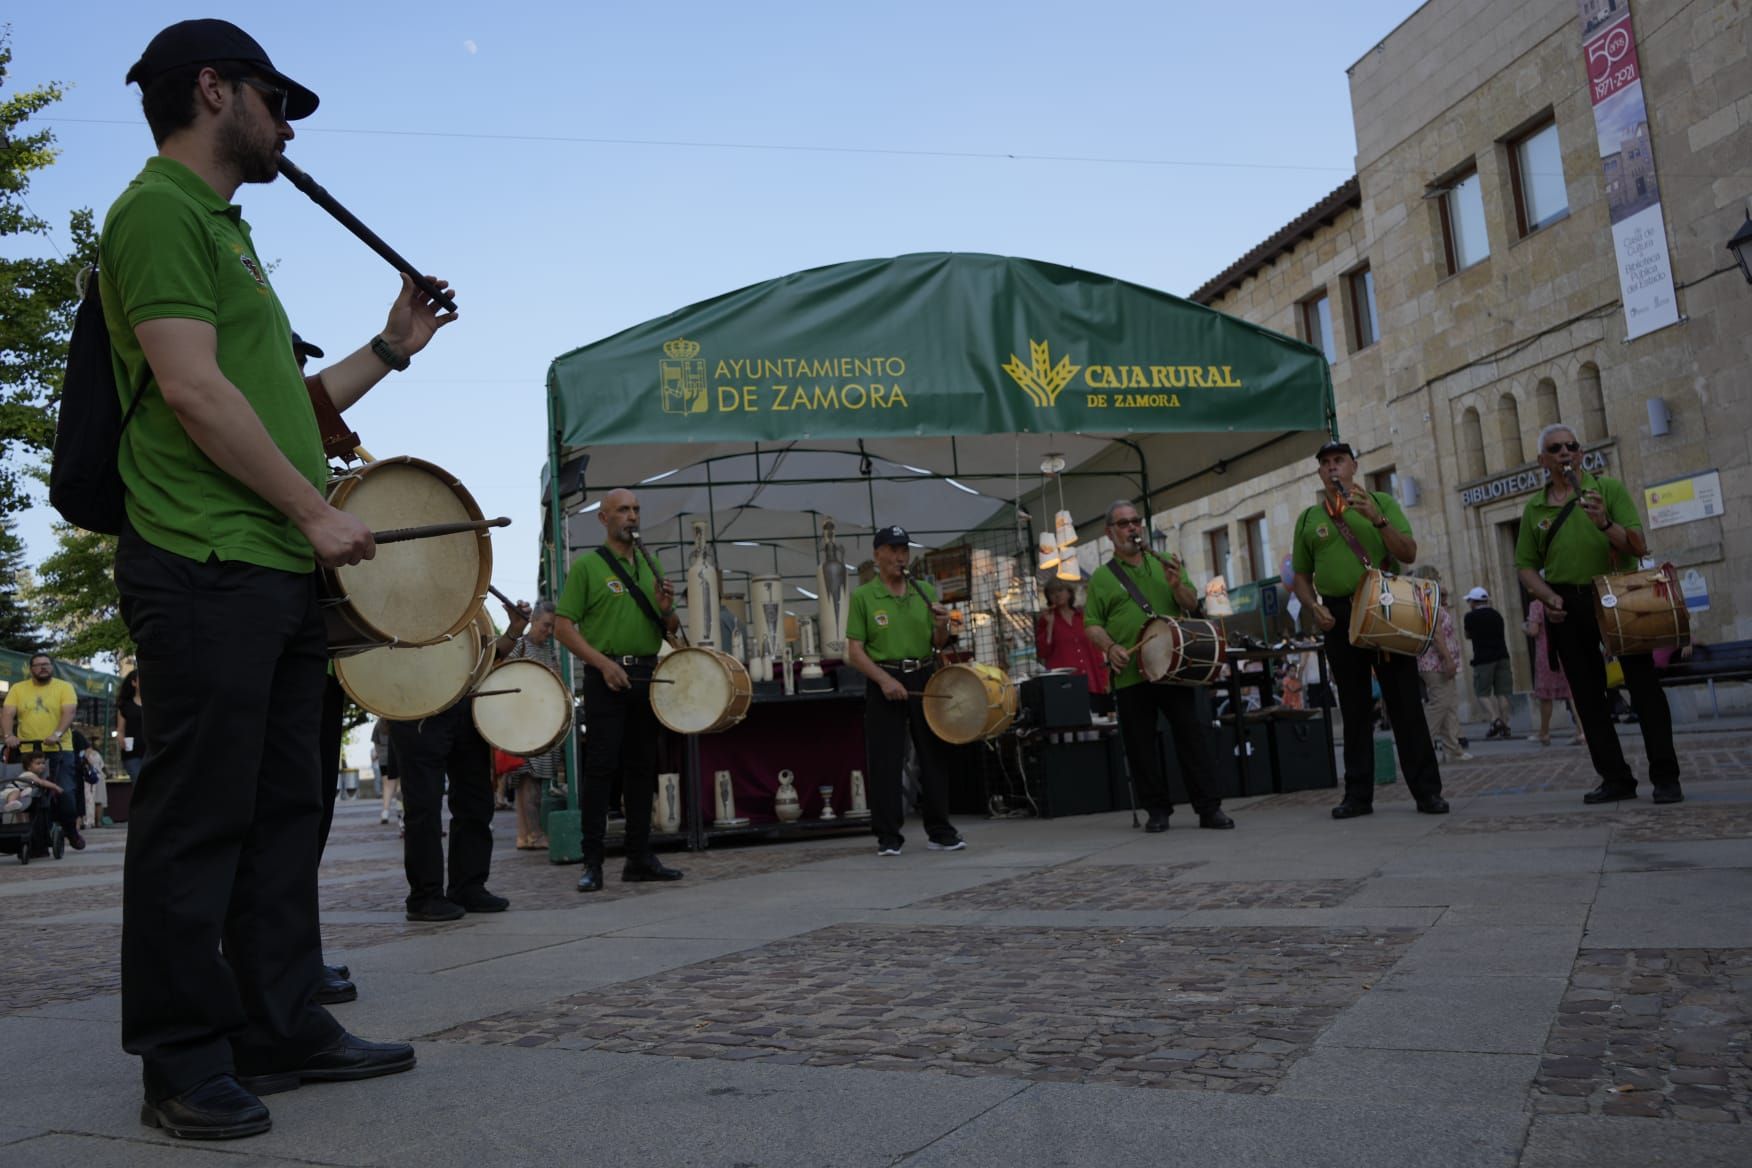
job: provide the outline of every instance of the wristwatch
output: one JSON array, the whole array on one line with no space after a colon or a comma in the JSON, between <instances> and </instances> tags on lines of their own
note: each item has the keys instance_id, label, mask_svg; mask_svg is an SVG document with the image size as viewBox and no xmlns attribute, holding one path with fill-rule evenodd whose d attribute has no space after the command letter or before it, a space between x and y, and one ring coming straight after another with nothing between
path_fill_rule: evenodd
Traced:
<instances>
[{"instance_id":1,"label":"wristwatch","mask_svg":"<svg viewBox=\"0 0 1752 1168\"><path fill-rule=\"evenodd\" d=\"M394 371L405 371L410 367L411 359L397 352L382 336L378 335L371 340L370 347L373 353Z\"/></svg>"},{"instance_id":2,"label":"wristwatch","mask_svg":"<svg viewBox=\"0 0 1752 1168\"><path fill-rule=\"evenodd\" d=\"M1382 520L1375 522L1373 526L1378 529L1385 528L1389 522L1387 519L1383 518Z\"/></svg>"}]
</instances>

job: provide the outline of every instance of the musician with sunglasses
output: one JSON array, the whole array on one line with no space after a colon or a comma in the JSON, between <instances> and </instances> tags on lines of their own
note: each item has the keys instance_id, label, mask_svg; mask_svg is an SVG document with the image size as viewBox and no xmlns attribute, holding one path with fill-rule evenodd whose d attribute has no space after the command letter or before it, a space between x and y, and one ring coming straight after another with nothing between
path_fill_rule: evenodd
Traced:
<instances>
[{"instance_id":1,"label":"musician with sunglasses","mask_svg":"<svg viewBox=\"0 0 1752 1168\"><path fill-rule=\"evenodd\" d=\"M1550 474L1547 487L1530 498L1524 509L1516 548L1516 564L1522 586L1545 606L1548 641L1562 665L1600 784L1584 796L1584 803L1597 804L1636 798L1636 778L1625 758L1611 718L1602 641L1595 610L1593 579L1602 574L1633 569L1647 550L1640 519L1628 489L1618 480L1583 470L1581 445L1570 427L1559 423L1546 426L1539 435L1539 464ZM1641 726L1655 803L1676 803L1683 800L1669 707L1650 654L1629 654L1618 657Z\"/></svg>"},{"instance_id":2,"label":"musician with sunglasses","mask_svg":"<svg viewBox=\"0 0 1752 1168\"><path fill-rule=\"evenodd\" d=\"M253 37L221 19L173 24L154 37L126 78L137 85L158 152L109 209L101 236L98 280L122 411L129 410L116 457L127 509L114 564L122 615L138 648L138 674L153 694L150 747L135 787L126 857L121 953L123 1046L143 1061L142 1122L180 1138L231 1139L268 1131L272 1119L259 1097L313 1081L360 1079L407 1070L416 1062L411 1045L358 1040L314 1000L323 977L317 914L321 711L328 652L315 568L357 563L375 552L370 528L326 501L327 466L311 400L295 360L291 329L233 196L243 184L273 182L292 122L316 110L317 95L278 71ZM343 409L425 344L448 319L405 281L384 333L323 373L328 396Z\"/></svg>"}]
</instances>

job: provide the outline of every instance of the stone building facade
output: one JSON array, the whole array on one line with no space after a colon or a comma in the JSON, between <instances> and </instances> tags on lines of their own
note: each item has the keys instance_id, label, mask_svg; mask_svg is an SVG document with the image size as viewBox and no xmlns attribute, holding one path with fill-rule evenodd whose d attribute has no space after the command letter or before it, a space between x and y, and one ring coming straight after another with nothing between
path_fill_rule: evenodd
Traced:
<instances>
[{"instance_id":1,"label":"stone building facade","mask_svg":"<svg viewBox=\"0 0 1752 1168\"><path fill-rule=\"evenodd\" d=\"M1719 515L1648 531L1652 549L1707 590L1708 607L1693 616L1698 640L1752 639L1752 292L1724 245L1744 221L1752 191L1752 28L1745 5L1726 0L1638 0L1632 7L1648 115L1604 161L1588 91L1577 0L1443 0L1422 6L1349 70L1357 142L1356 177L1192 295L1210 306L1329 348L1341 435L1358 448L1364 474L1399 496L1420 540L1420 561L1437 565L1448 588L1487 587L1509 621L1522 611L1512 554L1522 506L1539 481L1534 446L1539 427L1558 419L1576 428L1592 464L1625 481L1639 499L1644 487L1715 471L1722 485ZM1202 498L1158 514L1155 521L1198 572L1243 580L1272 576L1289 549L1291 523L1316 491L1311 438L1307 462L1242 480L1207 474ZM1681 323L1628 340L1607 202L1608 181L1633 185L1660 191ZM1524 641L1512 638L1518 689L1531 688L1531 668ZM1589 0L1604 13L1622 11L1627 0Z\"/></svg>"}]
</instances>

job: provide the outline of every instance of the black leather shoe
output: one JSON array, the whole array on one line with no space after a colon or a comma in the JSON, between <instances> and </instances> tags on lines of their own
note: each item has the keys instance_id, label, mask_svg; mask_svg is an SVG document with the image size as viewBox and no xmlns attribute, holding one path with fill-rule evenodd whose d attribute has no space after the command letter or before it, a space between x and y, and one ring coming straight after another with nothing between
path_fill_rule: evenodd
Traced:
<instances>
[{"instance_id":1,"label":"black leather shoe","mask_svg":"<svg viewBox=\"0 0 1752 1168\"><path fill-rule=\"evenodd\" d=\"M1163 811L1150 811L1144 830L1148 833L1157 833L1164 832L1169 829L1171 812Z\"/></svg>"},{"instance_id":2,"label":"black leather shoe","mask_svg":"<svg viewBox=\"0 0 1752 1168\"><path fill-rule=\"evenodd\" d=\"M1198 826L1203 829L1210 829L1221 830L1234 828L1235 824L1232 818L1218 808L1209 812L1200 814Z\"/></svg>"},{"instance_id":3,"label":"black leather shoe","mask_svg":"<svg viewBox=\"0 0 1752 1168\"><path fill-rule=\"evenodd\" d=\"M328 977L341 979L345 980L350 978L350 969L346 964L336 965L330 965L325 963L324 968L325 972Z\"/></svg>"},{"instance_id":4,"label":"black leather shoe","mask_svg":"<svg viewBox=\"0 0 1752 1168\"><path fill-rule=\"evenodd\" d=\"M463 907L444 897L435 897L430 899L410 904L406 911L406 919L410 921L427 922L446 922L460 919L466 914Z\"/></svg>"},{"instance_id":5,"label":"black leather shoe","mask_svg":"<svg viewBox=\"0 0 1752 1168\"><path fill-rule=\"evenodd\" d=\"M683 879L683 872L677 869L665 866L656 856L651 856L639 862L627 864L623 869L621 877L623 882L668 882Z\"/></svg>"},{"instance_id":6,"label":"black leather shoe","mask_svg":"<svg viewBox=\"0 0 1752 1168\"><path fill-rule=\"evenodd\" d=\"M1676 781L1671 783L1659 784L1654 784L1651 801L1656 804L1670 804L1684 802L1684 797L1681 785Z\"/></svg>"},{"instance_id":7,"label":"black leather shoe","mask_svg":"<svg viewBox=\"0 0 1752 1168\"><path fill-rule=\"evenodd\" d=\"M1449 814L1450 807L1446 800L1439 796L1436 796L1417 801L1416 808L1419 813L1435 815Z\"/></svg>"},{"instance_id":8,"label":"black leather shoe","mask_svg":"<svg viewBox=\"0 0 1752 1168\"><path fill-rule=\"evenodd\" d=\"M1618 801L1633 800L1637 797L1635 784L1627 785L1602 783L1584 795L1583 800L1585 804L1594 805Z\"/></svg>"},{"instance_id":9,"label":"black leather shoe","mask_svg":"<svg viewBox=\"0 0 1752 1168\"><path fill-rule=\"evenodd\" d=\"M577 891L582 892L594 892L602 890L604 883L602 867L599 863L594 865L587 864L577 884Z\"/></svg>"},{"instance_id":10,"label":"black leather shoe","mask_svg":"<svg viewBox=\"0 0 1752 1168\"><path fill-rule=\"evenodd\" d=\"M314 999L317 1004L328 1005L355 1001L358 996L356 985L348 978L331 976L326 972L330 967L325 967L325 975L322 979Z\"/></svg>"},{"instance_id":11,"label":"black leather shoe","mask_svg":"<svg viewBox=\"0 0 1752 1168\"><path fill-rule=\"evenodd\" d=\"M410 1044L371 1042L343 1032L331 1045L309 1056L298 1066L277 1071L238 1075L239 1083L257 1095L267 1095L295 1089L305 1082L359 1080L412 1070L416 1061L415 1050Z\"/></svg>"},{"instance_id":12,"label":"black leather shoe","mask_svg":"<svg viewBox=\"0 0 1752 1168\"><path fill-rule=\"evenodd\" d=\"M510 903L507 898L493 894L482 887L463 891L453 891L448 895L448 899L459 905L468 913L494 913L506 911Z\"/></svg>"},{"instance_id":13,"label":"black leather shoe","mask_svg":"<svg viewBox=\"0 0 1752 1168\"><path fill-rule=\"evenodd\" d=\"M147 1126L157 1128L176 1138L195 1140L220 1140L241 1138L266 1132L272 1127L270 1113L257 1097L242 1087L234 1075L224 1074L213 1077L186 1091L155 1102L146 1099L141 1105L141 1122Z\"/></svg>"},{"instance_id":14,"label":"black leather shoe","mask_svg":"<svg viewBox=\"0 0 1752 1168\"><path fill-rule=\"evenodd\" d=\"M1345 801L1331 809L1331 817L1336 820L1341 820L1370 815L1374 812L1371 804Z\"/></svg>"}]
</instances>

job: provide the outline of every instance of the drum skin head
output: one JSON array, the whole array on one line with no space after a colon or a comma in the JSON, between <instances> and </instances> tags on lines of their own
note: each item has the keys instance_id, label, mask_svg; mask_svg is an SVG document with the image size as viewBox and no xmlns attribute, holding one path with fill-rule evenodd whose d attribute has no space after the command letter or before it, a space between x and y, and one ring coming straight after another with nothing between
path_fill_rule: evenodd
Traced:
<instances>
[{"instance_id":1,"label":"drum skin head","mask_svg":"<svg viewBox=\"0 0 1752 1168\"><path fill-rule=\"evenodd\" d=\"M489 670L477 689L489 695L472 699L473 719L477 730L488 743L508 753L523 756L543 754L562 741L572 725L572 702L564 682L546 664L526 658L503 661ZM520 692L503 694L493 692L509 688Z\"/></svg>"},{"instance_id":2,"label":"drum skin head","mask_svg":"<svg viewBox=\"0 0 1752 1168\"><path fill-rule=\"evenodd\" d=\"M925 693L924 701L926 722L942 741L955 745L963 745L994 737L1010 726L1017 712L1018 698L1014 685L1001 671L984 664L958 663L939 669L926 684Z\"/></svg>"},{"instance_id":3,"label":"drum skin head","mask_svg":"<svg viewBox=\"0 0 1752 1168\"><path fill-rule=\"evenodd\" d=\"M330 598L340 600L341 614L368 639L412 645L430 644L466 628L486 592L492 564L490 539L484 531L379 545L373 559L324 571ZM421 460L403 457L375 461L336 481L330 493L331 503L377 531L441 523L479 521L483 516L469 493L449 473Z\"/></svg>"},{"instance_id":4,"label":"drum skin head","mask_svg":"<svg viewBox=\"0 0 1752 1168\"><path fill-rule=\"evenodd\" d=\"M474 688L490 660L481 629L482 618L467 632L430 646L382 646L366 652L334 659L336 678L353 701L372 714L394 721L415 721L444 711ZM484 634L490 638L490 623Z\"/></svg>"},{"instance_id":5,"label":"drum skin head","mask_svg":"<svg viewBox=\"0 0 1752 1168\"><path fill-rule=\"evenodd\" d=\"M696 646L679 649L662 658L654 671L650 699L654 713L664 726L677 733L693 734L723 731L743 720L752 698L752 687L746 669L733 656L711 648Z\"/></svg>"}]
</instances>

